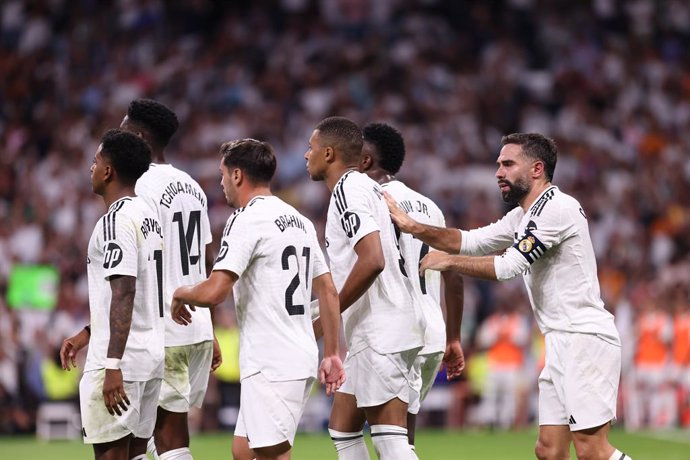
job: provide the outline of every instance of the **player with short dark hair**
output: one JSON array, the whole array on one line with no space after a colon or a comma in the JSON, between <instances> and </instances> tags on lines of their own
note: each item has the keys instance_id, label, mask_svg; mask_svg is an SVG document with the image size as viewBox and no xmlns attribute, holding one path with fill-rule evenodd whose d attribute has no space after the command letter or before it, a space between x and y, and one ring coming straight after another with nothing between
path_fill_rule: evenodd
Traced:
<instances>
[{"instance_id":1,"label":"player with short dark hair","mask_svg":"<svg viewBox=\"0 0 690 460\"><path fill-rule=\"evenodd\" d=\"M500 220L484 227L468 231L426 225L417 222L402 211L391 197L387 197L390 213L400 229L441 250L462 255L450 255L437 251L428 254L421 262L420 274L430 270L453 270L466 275L492 280L504 280L523 275L537 323L545 336L546 364L539 377L539 435L535 451L537 458L568 458L570 441L574 443L578 458L621 460L630 458L610 444L608 438L610 423L615 420L617 395L621 369L621 344L612 313L607 312L601 299L595 258L585 213L577 200L552 185L557 156L555 142L538 133L505 135L497 161L496 177L504 201L517 205ZM500 256L486 255L504 251Z\"/></svg>"},{"instance_id":2,"label":"player with short dark hair","mask_svg":"<svg viewBox=\"0 0 690 460\"><path fill-rule=\"evenodd\" d=\"M465 365L460 339L464 297L462 276L454 272L443 272L443 289L441 287L441 275L437 272L428 271L424 276L416 276L421 259L429 252L429 246L408 234L400 234L398 239L407 272L413 285L426 320L425 343L414 363L412 377L414 391L408 409L407 429L410 446L414 450L414 438L417 415L421 404L432 387L442 362L447 365L447 376L449 380L459 377ZM445 227L445 219L442 212L431 199L411 189L395 177L405 160L405 144L401 133L386 123L371 123L362 128L364 141L360 170L381 185L382 189L396 199L402 210L420 222ZM448 320L444 322L440 295L443 290Z\"/></svg>"},{"instance_id":3,"label":"player with short dark hair","mask_svg":"<svg viewBox=\"0 0 690 460\"><path fill-rule=\"evenodd\" d=\"M92 190L103 198L109 211L97 222L89 242L87 262L91 324L81 333L64 342L60 352L63 368L68 370L75 362L75 354L83 345L81 338L86 335L89 347L83 375L80 384L80 402L84 443L93 444L96 459L120 460L139 459L131 442L132 438L147 439L152 435L155 423L157 401L163 375L164 349L164 334L162 282L163 242L158 218L142 198L135 196L134 186L139 177L148 169L151 158L150 148L141 138L120 130L110 130L103 135L91 169Z\"/></svg>"},{"instance_id":4,"label":"player with short dark hair","mask_svg":"<svg viewBox=\"0 0 690 460\"><path fill-rule=\"evenodd\" d=\"M137 135L147 141L152 148L153 160L148 171L138 180L135 190L138 196L143 197L157 213L162 226L165 245L164 283L165 287L166 347L165 373L161 389L155 433L148 446L154 457L164 460L189 460L193 458L190 449L188 413L192 406L201 407L206 393L210 371L216 369L221 363L220 350L214 337L210 312L204 309L194 313L194 325L185 328L175 323L170 316L170 304L175 287L206 280L207 266L211 261L206 247L212 242L207 197L199 184L188 174L166 161L165 150L179 125L176 114L162 103L149 99L132 100L120 127Z\"/></svg>"},{"instance_id":5,"label":"player with short dark hair","mask_svg":"<svg viewBox=\"0 0 690 460\"><path fill-rule=\"evenodd\" d=\"M342 117L330 117L320 122L313 131L305 157L311 180L323 181L332 193L326 223L326 244L335 283L338 289L348 351L345 363L348 380L335 395L328 430L341 460L369 458L362 431L366 420L369 424L373 443L381 459L406 459L415 458L407 443L407 411L410 400L410 373L415 359L424 342L425 323L421 307L414 300L413 288L408 278L380 186L358 170L363 146L362 132L354 122Z\"/></svg>"},{"instance_id":6,"label":"player with short dark hair","mask_svg":"<svg viewBox=\"0 0 690 460\"><path fill-rule=\"evenodd\" d=\"M221 145L221 183L228 204L238 209L228 218L223 234L220 252L208 280L175 289L171 308L173 318L181 324L193 324L191 312L185 307L212 307L223 301L232 290L240 332L241 403L233 444L233 457L238 460L257 458L282 460L289 458L296 431L317 372L329 395L344 382L344 373L338 350L338 342L340 318L337 293L316 236L313 224L295 209L271 193L270 183L276 168L276 160L271 145L252 139L242 139ZM318 352L309 307L313 288L320 305L319 325L324 330L324 357L319 367Z\"/></svg>"}]
</instances>

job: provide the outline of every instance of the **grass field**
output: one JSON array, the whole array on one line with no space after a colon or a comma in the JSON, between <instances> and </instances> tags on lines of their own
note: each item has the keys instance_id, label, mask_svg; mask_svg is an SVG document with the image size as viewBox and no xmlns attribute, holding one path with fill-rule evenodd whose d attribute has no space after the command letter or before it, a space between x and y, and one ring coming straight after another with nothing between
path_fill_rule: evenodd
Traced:
<instances>
[{"instance_id":1,"label":"grass field","mask_svg":"<svg viewBox=\"0 0 690 460\"><path fill-rule=\"evenodd\" d=\"M424 460L470 459L475 460L509 460L532 459L536 431L528 431L508 433L435 431L421 431L417 436L417 451L420 458ZM616 430L611 435L611 441L635 460L690 460L690 431L679 431L659 433L627 433ZM39 441L32 437L0 437L0 457L5 459L38 460L68 460L93 458L91 448L76 441L61 441L49 442ZM227 460L231 458L230 451L231 435L227 433L197 435L192 439L192 451L197 460ZM336 455L329 438L325 435L299 435L296 441L292 458L296 460L313 460L336 459ZM372 451L372 459L376 458Z\"/></svg>"}]
</instances>

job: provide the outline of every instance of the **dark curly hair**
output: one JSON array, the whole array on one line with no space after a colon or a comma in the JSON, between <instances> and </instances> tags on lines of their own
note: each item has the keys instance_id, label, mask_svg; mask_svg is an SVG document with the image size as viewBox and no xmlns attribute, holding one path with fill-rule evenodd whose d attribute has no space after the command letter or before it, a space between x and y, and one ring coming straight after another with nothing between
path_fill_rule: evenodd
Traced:
<instances>
[{"instance_id":1,"label":"dark curly hair","mask_svg":"<svg viewBox=\"0 0 690 460\"><path fill-rule=\"evenodd\" d=\"M166 147L170 140L177 130L179 126L179 122L175 113L166 106L156 101L149 99L136 99L131 102L128 108L127 115L130 122L147 131L150 135L150 139L154 147L162 148Z\"/></svg>"},{"instance_id":2,"label":"dark curly hair","mask_svg":"<svg viewBox=\"0 0 690 460\"><path fill-rule=\"evenodd\" d=\"M134 186L136 182L148 169L151 162L151 150L149 146L143 139L136 135L126 131L118 129L111 129L104 133L101 139L102 148L101 155L109 160L112 166L116 172L120 182L126 185Z\"/></svg>"},{"instance_id":3,"label":"dark curly hair","mask_svg":"<svg viewBox=\"0 0 690 460\"><path fill-rule=\"evenodd\" d=\"M403 138L400 132L388 124L382 123L370 123L363 128L363 133L364 141L374 145L378 156L377 160L381 168L393 175L397 174L403 164L405 156L405 146Z\"/></svg>"}]
</instances>

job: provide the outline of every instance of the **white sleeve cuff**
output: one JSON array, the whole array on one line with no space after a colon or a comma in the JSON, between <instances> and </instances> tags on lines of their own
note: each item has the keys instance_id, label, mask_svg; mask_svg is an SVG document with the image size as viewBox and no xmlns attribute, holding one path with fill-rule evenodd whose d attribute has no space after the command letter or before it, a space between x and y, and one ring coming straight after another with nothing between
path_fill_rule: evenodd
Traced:
<instances>
[{"instance_id":1,"label":"white sleeve cuff","mask_svg":"<svg viewBox=\"0 0 690 460\"><path fill-rule=\"evenodd\" d=\"M497 280L501 281L511 279L520 274L524 273L529 268L529 262L515 249L511 247L506 250L503 254L494 257L494 266Z\"/></svg>"}]
</instances>

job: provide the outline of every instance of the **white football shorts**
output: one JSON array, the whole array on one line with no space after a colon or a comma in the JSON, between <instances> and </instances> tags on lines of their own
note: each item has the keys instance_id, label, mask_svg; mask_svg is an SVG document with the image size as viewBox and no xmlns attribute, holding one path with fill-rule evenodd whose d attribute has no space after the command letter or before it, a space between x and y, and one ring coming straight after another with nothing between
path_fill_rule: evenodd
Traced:
<instances>
[{"instance_id":1,"label":"white football shorts","mask_svg":"<svg viewBox=\"0 0 690 460\"><path fill-rule=\"evenodd\" d=\"M299 422L303 413L314 382L315 378L285 381L269 381L261 372L242 379L241 384L241 395L240 408L234 435L248 438L249 447L254 448L273 446L286 441L293 445Z\"/></svg>"},{"instance_id":2,"label":"white football shorts","mask_svg":"<svg viewBox=\"0 0 690 460\"><path fill-rule=\"evenodd\" d=\"M421 347L396 353L380 354L368 347L352 355L348 353L344 363L344 367L347 379L338 391L354 395L357 401L357 407L362 408L379 406L395 398L409 404L412 390L410 381L411 371L415 359Z\"/></svg>"},{"instance_id":3,"label":"white football shorts","mask_svg":"<svg viewBox=\"0 0 690 460\"><path fill-rule=\"evenodd\" d=\"M436 377L441 366L444 354L442 351L435 353L418 355L414 362L411 372L410 380L411 384L410 403L409 401L408 412L412 414L418 414L421 404L424 400L435 382Z\"/></svg>"},{"instance_id":4,"label":"white football shorts","mask_svg":"<svg viewBox=\"0 0 690 460\"><path fill-rule=\"evenodd\" d=\"M189 412L191 406L201 407L206 393L213 354L213 341L203 341L195 344L165 347L165 364L163 381L161 388L158 405L169 412L182 413Z\"/></svg>"},{"instance_id":5,"label":"white football shorts","mask_svg":"<svg viewBox=\"0 0 690 460\"><path fill-rule=\"evenodd\" d=\"M153 379L146 381L124 381L123 386L130 403L127 411L123 411L121 416L109 414L105 406L102 392L105 375L105 368L84 373L80 381L79 390L83 441L87 444L97 444L115 441L131 434L139 438L148 438L152 436L155 424L159 393L161 385L161 379Z\"/></svg>"},{"instance_id":6,"label":"white football shorts","mask_svg":"<svg viewBox=\"0 0 690 460\"><path fill-rule=\"evenodd\" d=\"M610 421L615 421L617 397L621 370L621 348L606 341L596 335L588 334L556 332L552 331L546 334L546 357L545 366L538 379L539 391L539 425L568 425L572 432L600 426Z\"/></svg>"}]
</instances>

